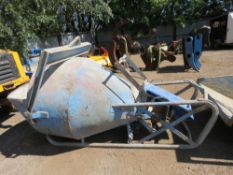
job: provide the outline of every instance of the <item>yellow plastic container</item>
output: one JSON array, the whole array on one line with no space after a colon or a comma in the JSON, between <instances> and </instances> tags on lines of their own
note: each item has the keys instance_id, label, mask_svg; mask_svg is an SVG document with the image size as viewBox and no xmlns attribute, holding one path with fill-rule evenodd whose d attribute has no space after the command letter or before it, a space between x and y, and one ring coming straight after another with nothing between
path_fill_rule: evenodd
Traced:
<instances>
[{"instance_id":1,"label":"yellow plastic container","mask_svg":"<svg viewBox=\"0 0 233 175\"><path fill-rule=\"evenodd\" d=\"M100 56L102 55L97 56L89 55L88 57L93 60L104 66L111 67L112 67L112 65L110 61L108 56Z\"/></svg>"},{"instance_id":2,"label":"yellow plastic container","mask_svg":"<svg viewBox=\"0 0 233 175\"><path fill-rule=\"evenodd\" d=\"M98 51L103 53L102 54L96 55L91 55L93 54L88 55L88 59L89 58L95 61L104 66L111 67L112 67L112 65L109 59L109 55L107 50L105 48L101 47L97 50L100 50Z\"/></svg>"}]
</instances>

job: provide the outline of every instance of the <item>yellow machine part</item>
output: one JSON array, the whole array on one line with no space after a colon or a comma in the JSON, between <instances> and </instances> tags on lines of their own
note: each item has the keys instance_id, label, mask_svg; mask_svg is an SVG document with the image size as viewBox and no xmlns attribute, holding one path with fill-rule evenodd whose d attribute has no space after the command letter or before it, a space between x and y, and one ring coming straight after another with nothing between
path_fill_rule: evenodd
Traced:
<instances>
[{"instance_id":1,"label":"yellow machine part","mask_svg":"<svg viewBox=\"0 0 233 175\"><path fill-rule=\"evenodd\" d=\"M92 55L87 56L91 59L104 66L111 67L112 67L112 65L109 59L109 56L105 55L98 55L96 56Z\"/></svg>"},{"instance_id":2,"label":"yellow machine part","mask_svg":"<svg viewBox=\"0 0 233 175\"><path fill-rule=\"evenodd\" d=\"M26 75L23 67L20 60L19 54L17 52L8 50L0 50L0 53L4 52L7 53L12 54L12 56L14 60L14 61L19 73L19 78L14 79L4 83L0 84L0 93L4 92L5 91L11 90L29 81L29 77Z\"/></svg>"}]
</instances>

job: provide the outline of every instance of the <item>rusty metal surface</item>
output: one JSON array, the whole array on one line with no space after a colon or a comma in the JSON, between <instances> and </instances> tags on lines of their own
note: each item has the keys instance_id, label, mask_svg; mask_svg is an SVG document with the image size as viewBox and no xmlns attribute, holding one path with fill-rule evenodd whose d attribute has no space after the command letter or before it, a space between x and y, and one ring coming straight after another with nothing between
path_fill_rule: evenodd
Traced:
<instances>
[{"instance_id":1,"label":"rusty metal surface","mask_svg":"<svg viewBox=\"0 0 233 175\"><path fill-rule=\"evenodd\" d=\"M208 78L206 78L200 79L199 82L204 85L214 90L215 91L219 92L219 93L224 95L225 96L230 98L233 99L233 76L227 76L225 77Z\"/></svg>"}]
</instances>

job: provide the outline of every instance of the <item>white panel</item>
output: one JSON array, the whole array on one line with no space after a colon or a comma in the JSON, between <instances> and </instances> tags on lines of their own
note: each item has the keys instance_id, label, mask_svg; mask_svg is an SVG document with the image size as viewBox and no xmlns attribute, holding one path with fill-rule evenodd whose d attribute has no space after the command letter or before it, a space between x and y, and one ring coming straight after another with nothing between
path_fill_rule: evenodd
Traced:
<instances>
[{"instance_id":1,"label":"white panel","mask_svg":"<svg viewBox=\"0 0 233 175\"><path fill-rule=\"evenodd\" d=\"M228 15L227 28L226 43L233 43L233 12L230 12Z\"/></svg>"}]
</instances>

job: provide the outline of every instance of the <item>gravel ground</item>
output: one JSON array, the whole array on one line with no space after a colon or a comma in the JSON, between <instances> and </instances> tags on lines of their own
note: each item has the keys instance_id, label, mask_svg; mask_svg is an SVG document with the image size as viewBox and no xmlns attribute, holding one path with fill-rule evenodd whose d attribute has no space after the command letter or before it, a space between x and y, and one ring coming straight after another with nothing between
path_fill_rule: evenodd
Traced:
<instances>
[{"instance_id":1,"label":"gravel ground","mask_svg":"<svg viewBox=\"0 0 233 175\"><path fill-rule=\"evenodd\" d=\"M33 130L24 120L20 114L16 112L8 115L0 113L0 175L10 175L21 174L25 175L40 174L104 174L158 174L162 175L165 174L180 175L184 174L213 175L225 175L233 174L233 137L232 133L233 129L227 127L219 120L203 144L196 149L190 150L164 150L156 149L152 150L138 149L118 149L86 148L79 149L69 148L60 148L52 146L45 140L44 136ZM189 79L196 80L201 77L212 77L228 75L233 75L233 50L222 50L220 51L208 51L204 52L201 58L202 66L201 72L198 73L193 71L185 72L183 70L181 55L178 55L175 63L171 63L164 61L161 65L158 73L153 71L149 72L145 72L149 79L155 81ZM137 54L133 56L133 59L139 66L144 67Z\"/></svg>"}]
</instances>

